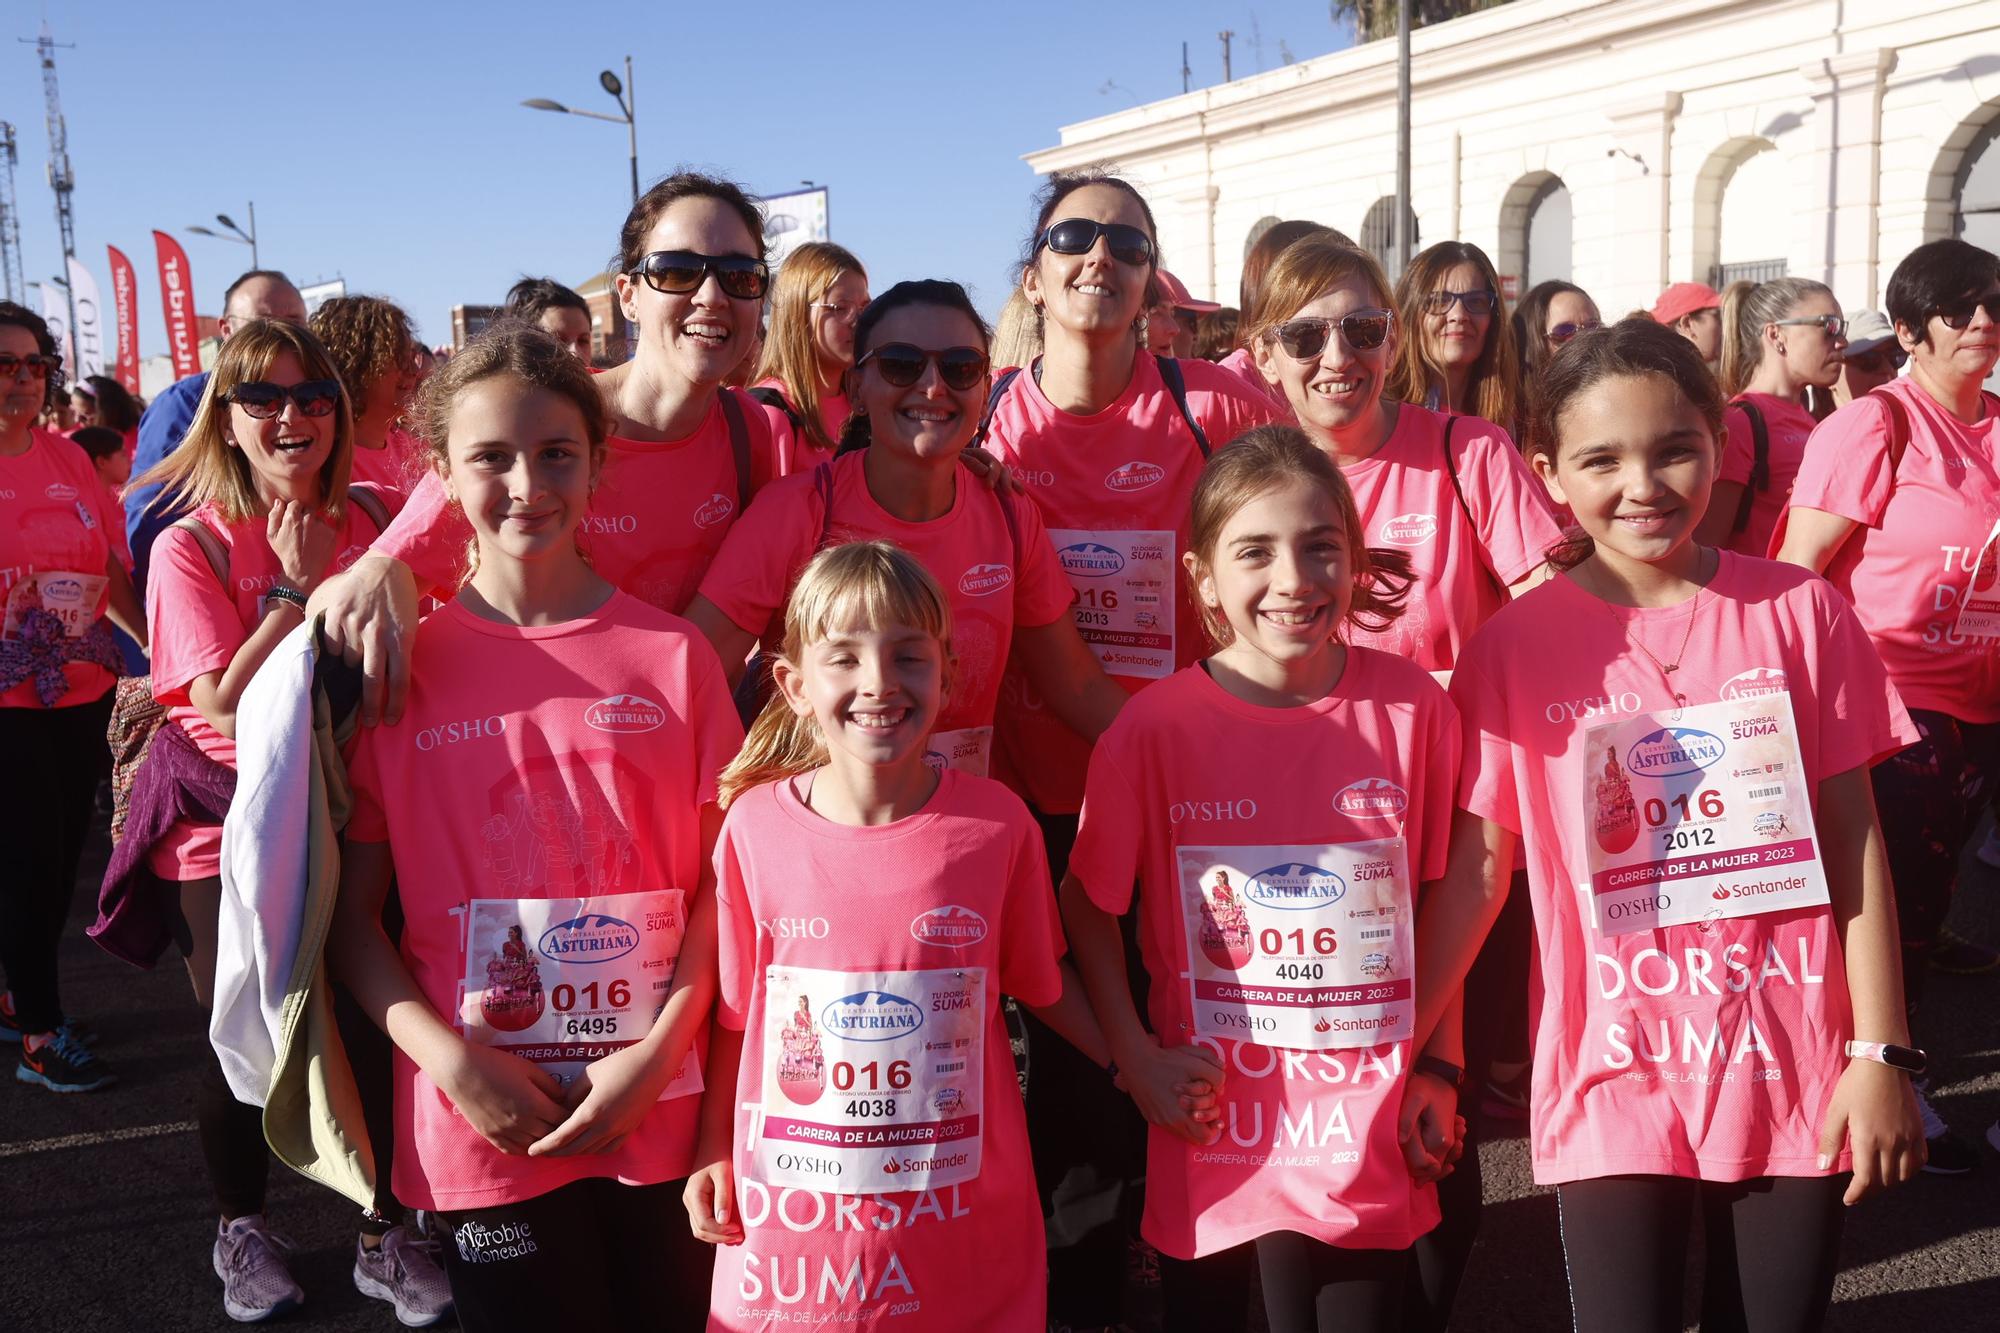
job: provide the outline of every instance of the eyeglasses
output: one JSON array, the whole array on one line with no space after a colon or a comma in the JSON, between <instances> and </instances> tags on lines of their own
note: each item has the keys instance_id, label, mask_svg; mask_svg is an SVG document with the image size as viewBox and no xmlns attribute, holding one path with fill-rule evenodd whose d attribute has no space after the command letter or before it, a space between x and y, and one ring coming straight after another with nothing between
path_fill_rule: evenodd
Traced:
<instances>
[{"instance_id":1,"label":"eyeglasses","mask_svg":"<svg viewBox=\"0 0 2000 1333\"><path fill-rule=\"evenodd\" d=\"M760 299L765 295L770 279L769 267L764 261L741 255L709 256L689 251L659 251L646 254L632 272L654 290L666 294L687 294L699 289L710 274L714 275L724 293L732 298L745 300Z\"/></svg>"},{"instance_id":2,"label":"eyeglasses","mask_svg":"<svg viewBox=\"0 0 2000 1333\"><path fill-rule=\"evenodd\" d=\"M891 343L871 350L856 361L856 368L873 361L884 380L893 387L906 388L918 383L928 365L935 363L942 381L954 391L965 391L977 385L988 371L987 354L970 346L959 346L931 352L903 343Z\"/></svg>"},{"instance_id":3,"label":"eyeglasses","mask_svg":"<svg viewBox=\"0 0 2000 1333\"><path fill-rule=\"evenodd\" d=\"M1106 224L1086 219L1072 218L1058 221L1049 227L1036 242L1036 251L1045 248L1062 255L1084 255L1094 248L1100 236L1105 237L1112 258L1130 266L1145 266L1153 260L1154 250L1152 240L1139 228L1124 224Z\"/></svg>"},{"instance_id":4,"label":"eyeglasses","mask_svg":"<svg viewBox=\"0 0 2000 1333\"><path fill-rule=\"evenodd\" d=\"M1772 322L1779 326L1799 326L1816 325L1822 328L1829 338L1839 338L1845 335L1847 327L1847 320L1839 315L1827 314L1818 316L1791 318ZM2000 298L1995 298L1996 305L2000 305ZM1963 327L1962 323L1954 327Z\"/></svg>"},{"instance_id":5,"label":"eyeglasses","mask_svg":"<svg viewBox=\"0 0 2000 1333\"><path fill-rule=\"evenodd\" d=\"M1358 351L1369 351L1383 346L1394 319L1389 311L1370 308L1354 311L1337 319L1318 317L1300 317L1276 326L1270 334L1290 357L1299 361L1309 361L1319 356L1326 346L1335 327L1351 349Z\"/></svg>"},{"instance_id":6,"label":"eyeglasses","mask_svg":"<svg viewBox=\"0 0 2000 1333\"><path fill-rule=\"evenodd\" d=\"M1947 328L1957 331L1965 329L1971 322L1976 308L1984 308L1990 321L2000 322L2000 293L1990 293L1979 298L1967 298L1949 305L1936 307L1931 313L1940 318Z\"/></svg>"},{"instance_id":7,"label":"eyeglasses","mask_svg":"<svg viewBox=\"0 0 2000 1333\"><path fill-rule=\"evenodd\" d=\"M225 394L225 400L239 406L253 419L268 420L281 415L288 399L305 417L323 417L333 412L341 395L341 386L336 380L323 379L303 382L289 387L262 381L250 381L239 384Z\"/></svg>"},{"instance_id":8,"label":"eyeglasses","mask_svg":"<svg viewBox=\"0 0 2000 1333\"><path fill-rule=\"evenodd\" d=\"M1551 344L1561 347L1581 333L1602 327L1601 321L1562 322L1547 331L1546 337Z\"/></svg>"},{"instance_id":9,"label":"eyeglasses","mask_svg":"<svg viewBox=\"0 0 2000 1333\"><path fill-rule=\"evenodd\" d=\"M1478 317L1490 315L1498 305L1498 294L1489 289L1476 289L1467 291L1438 290L1427 293L1423 299L1424 308L1429 314L1447 315L1454 303L1462 304L1468 315Z\"/></svg>"},{"instance_id":10,"label":"eyeglasses","mask_svg":"<svg viewBox=\"0 0 2000 1333\"><path fill-rule=\"evenodd\" d=\"M0 380L12 380L25 370L31 378L46 380L61 364L60 358L52 355L33 354L26 356L0 355Z\"/></svg>"},{"instance_id":11,"label":"eyeglasses","mask_svg":"<svg viewBox=\"0 0 2000 1333\"><path fill-rule=\"evenodd\" d=\"M857 319L864 308L864 304L844 304L836 302L814 301L809 303L809 309L824 311L832 318L838 321L851 321Z\"/></svg>"}]
</instances>

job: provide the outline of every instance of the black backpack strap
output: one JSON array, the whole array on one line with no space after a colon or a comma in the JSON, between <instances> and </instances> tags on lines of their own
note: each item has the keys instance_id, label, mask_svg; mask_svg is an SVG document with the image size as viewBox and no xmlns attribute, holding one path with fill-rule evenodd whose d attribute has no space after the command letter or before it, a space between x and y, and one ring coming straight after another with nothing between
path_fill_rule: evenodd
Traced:
<instances>
[{"instance_id":1,"label":"black backpack strap","mask_svg":"<svg viewBox=\"0 0 2000 1333\"><path fill-rule=\"evenodd\" d=\"M1159 372L1182 417L1192 432L1199 450L1205 461L1211 456L1212 450L1209 438L1190 410L1184 373L1176 358L1164 356L1155 356Z\"/></svg>"},{"instance_id":2,"label":"black backpack strap","mask_svg":"<svg viewBox=\"0 0 2000 1333\"><path fill-rule=\"evenodd\" d=\"M386 505L377 492L364 486L352 485L348 489L349 503L358 508L374 523L378 534L386 531L392 520Z\"/></svg>"},{"instance_id":3,"label":"black backpack strap","mask_svg":"<svg viewBox=\"0 0 2000 1333\"><path fill-rule=\"evenodd\" d=\"M727 425L737 482L738 514L749 507L752 491L750 445L748 427L742 407L732 390L725 388L720 391L720 403Z\"/></svg>"},{"instance_id":4,"label":"black backpack strap","mask_svg":"<svg viewBox=\"0 0 2000 1333\"><path fill-rule=\"evenodd\" d=\"M1445 413L1444 418L1442 451L1445 471L1454 492L1459 509L1467 521L1469 532L1481 551L1481 564L1497 587L1503 603L1510 598L1509 588L1499 575L1487 563L1477 521L1471 509L1463 489L1452 447L1453 434L1460 415Z\"/></svg>"},{"instance_id":5,"label":"black backpack strap","mask_svg":"<svg viewBox=\"0 0 2000 1333\"><path fill-rule=\"evenodd\" d=\"M1755 494L1770 490L1770 445L1767 425L1761 411L1745 397L1734 400L1733 405L1741 409L1750 423L1753 447L1753 461L1750 478L1741 497L1731 530L1732 534L1742 533L1748 526Z\"/></svg>"},{"instance_id":6,"label":"black backpack strap","mask_svg":"<svg viewBox=\"0 0 2000 1333\"><path fill-rule=\"evenodd\" d=\"M988 435L991 421L1000 403L1011 385L1021 372L1021 368L1013 367L1004 372L993 384L975 434L967 448L980 448Z\"/></svg>"},{"instance_id":7,"label":"black backpack strap","mask_svg":"<svg viewBox=\"0 0 2000 1333\"><path fill-rule=\"evenodd\" d=\"M744 389L747 396L759 403L777 410L787 419L797 434L804 435L806 431L805 421L780 391L767 385Z\"/></svg>"}]
</instances>

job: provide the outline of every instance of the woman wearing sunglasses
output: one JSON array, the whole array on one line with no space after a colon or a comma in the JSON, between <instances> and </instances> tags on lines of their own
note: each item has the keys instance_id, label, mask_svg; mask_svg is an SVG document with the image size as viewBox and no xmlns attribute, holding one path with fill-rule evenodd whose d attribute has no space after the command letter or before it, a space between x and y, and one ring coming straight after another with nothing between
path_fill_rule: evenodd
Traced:
<instances>
[{"instance_id":1,"label":"woman wearing sunglasses","mask_svg":"<svg viewBox=\"0 0 2000 1333\"><path fill-rule=\"evenodd\" d=\"M1281 409L1241 376L1212 363L1156 357L1141 346L1144 303L1158 261L1152 212L1134 186L1102 171L1054 174L1043 188L1023 256L1019 287L1041 323L1043 354L999 386L984 440L1024 484L1052 538L1075 595L1070 613L1085 643L1114 682L1129 694L1200 659L1204 642L1197 613L1181 579L1193 490L1206 457L1251 427L1279 420ZM1120 1190L1143 1174L1143 1121L1100 1071L1047 1029L1030 1020L1029 1125L1045 1203L1068 1175L1062 1198L1077 1201L1076 1216L1057 1216L1050 1279L1050 1318L1084 1326L1120 1323L1127 1229L1117 1215ZM1054 882L1060 882L1074 838L1090 747L1023 670L1007 672L1001 695L997 769L1028 801L1043 826Z\"/></svg>"},{"instance_id":2,"label":"woman wearing sunglasses","mask_svg":"<svg viewBox=\"0 0 2000 1333\"><path fill-rule=\"evenodd\" d=\"M1470 635L1513 595L1539 579L1545 551L1560 539L1560 528L1507 431L1476 416L1454 416L1396 399L1387 388L1403 342L1387 279L1372 255L1326 236L1296 241L1274 263L1244 327L1262 375L1286 397L1303 431L1338 464L1354 496L1365 546L1401 550L1410 557L1417 580L1399 618L1378 633L1350 626L1348 641L1405 657L1445 679ZM1527 917L1524 910L1497 929L1472 982L1481 1003L1466 1024L1466 1067L1483 1083L1496 1056L1527 1054L1509 1050L1508 1032L1526 1029ZM1412 1314L1412 1328L1443 1328L1478 1226L1481 1186L1476 1152L1468 1151L1455 1174L1439 1184L1441 1225L1416 1245L1422 1302Z\"/></svg>"},{"instance_id":3,"label":"woman wearing sunglasses","mask_svg":"<svg viewBox=\"0 0 2000 1333\"><path fill-rule=\"evenodd\" d=\"M988 387L988 332L962 287L947 281L900 282L867 308L853 330L857 360L844 385L854 407L838 458L788 478L764 492L723 544L686 616L709 636L733 681L753 646L782 615L792 584L819 548L851 541L888 540L917 556L945 588L951 603L954 666L949 694L929 743L933 762L987 776L1002 672L1011 656L1068 728L1093 741L1129 697L1106 677L1070 618L1071 587L1033 502L983 483L960 461L977 428Z\"/></svg>"},{"instance_id":4,"label":"woman wearing sunglasses","mask_svg":"<svg viewBox=\"0 0 2000 1333\"><path fill-rule=\"evenodd\" d=\"M1760 558L1765 556L1816 422L1803 401L1808 389L1829 390L1840 377L1847 325L1831 289L1811 279L1785 277L1752 286L1732 285L1723 302L1723 342L1719 376L1727 399L1724 451L1707 510L1696 533L1696 541Z\"/></svg>"},{"instance_id":5,"label":"woman wearing sunglasses","mask_svg":"<svg viewBox=\"0 0 2000 1333\"><path fill-rule=\"evenodd\" d=\"M795 439L782 414L722 385L752 349L769 280L761 217L755 203L731 182L686 171L663 179L637 200L620 231L616 286L622 310L637 332L634 359L596 376L613 427L606 460L580 535L596 571L621 590L674 614L683 611L729 528L759 487L790 468ZM425 476L405 510L364 559L316 601L330 646L363 664L363 721L399 717L408 679L408 644L416 623L418 587L457 586L471 531L434 476Z\"/></svg>"},{"instance_id":6,"label":"woman wearing sunglasses","mask_svg":"<svg viewBox=\"0 0 2000 1333\"><path fill-rule=\"evenodd\" d=\"M4 598L4 627L0 627L0 777L0 820L11 862L0 880L0 957L8 989L0 994L0 1039L22 1045L16 1078L60 1092L85 1092L107 1085L112 1075L77 1037L62 1007L58 981L58 943L67 916L99 779L109 765L104 737L121 658L104 622L107 618L144 645L143 619L131 583L109 540L116 523L89 457L75 444L34 424L47 405L63 398L64 378L55 340L42 317L13 302L0 302L0 598Z\"/></svg>"},{"instance_id":7,"label":"woman wearing sunglasses","mask_svg":"<svg viewBox=\"0 0 2000 1333\"><path fill-rule=\"evenodd\" d=\"M354 405L354 449L351 479L405 492L414 481L409 437L395 427L408 409L421 382L418 345L407 313L390 301L374 296L344 296L326 300L311 315L307 326L328 350Z\"/></svg>"},{"instance_id":8,"label":"woman wearing sunglasses","mask_svg":"<svg viewBox=\"0 0 2000 1333\"><path fill-rule=\"evenodd\" d=\"M1953 238L1920 245L1895 268L1886 290L1886 305L1910 372L1835 412L1813 430L1772 542L1778 558L1821 572L1848 597L1917 725L1921 741L1873 769L1873 786L1897 897L1906 991L1913 1006L1921 999L1926 971L1982 972L2000 963L1992 949L1942 931L1957 880L1960 852L2000 780L2000 593L1993 580L2000 501L2000 401L1980 387L2000 359L2000 258ZM1920 1098L1933 1173L1964 1174L1978 1158Z\"/></svg>"},{"instance_id":9,"label":"woman wearing sunglasses","mask_svg":"<svg viewBox=\"0 0 2000 1333\"><path fill-rule=\"evenodd\" d=\"M1513 332L1494 267L1483 250L1468 242L1446 241L1427 248L1414 259L1398 280L1396 310L1406 331L1389 388L1396 398L1435 410L1473 415L1511 430L1519 418L1518 362L1513 344Z\"/></svg>"},{"instance_id":10,"label":"woman wearing sunglasses","mask_svg":"<svg viewBox=\"0 0 2000 1333\"><path fill-rule=\"evenodd\" d=\"M1583 289L1566 281L1551 279L1535 285L1517 303L1512 320L1515 345L1520 358L1520 382L1524 399L1532 392L1533 381L1559 349L1580 333L1603 324L1598 307Z\"/></svg>"},{"instance_id":11,"label":"woman wearing sunglasses","mask_svg":"<svg viewBox=\"0 0 2000 1333\"><path fill-rule=\"evenodd\" d=\"M259 319L240 327L224 345L183 444L139 483L159 483L186 498L192 513L164 531L155 543L147 592L148 625L152 632L152 690L169 718L151 742L106 884L106 902L117 902L127 866L174 886L175 930L198 1004L207 1009L213 1000L217 948L221 827L235 784L237 706L253 675L278 643L304 620L307 600L326 577L358 558L379 534L400 493L371 485L350 485L354 433L350 403L331 355L311 333L285 322ZM235 1100L213 1052L205 1052L196 1101L198 1133L220 1215L212 1258L228 1315L239 1321L265 1318L304 1299L281 1256L290 1246L267 1227L264 1214L268 1164L259 1108ZM438 1262L401 1228L382 1224L400 1214L384 1176L372 1225L357 1246L357 1269L386 1272L406 1322L435 1322L451 1304Z\"/></svg>"},{"instance_id":12,"label":"woman wearing sunglasses","mask_svg":"<svg viewBox=\"0 0 2000 1333\"><path fill-rule=\"evenodd\" d=\"M785 414L798 442L800 467L832 458L849 412L843 377L854 361L854 325L870 300L867 273L853 253L828 242L812 242L799 246L785 260L772 285L768 326L755 369L756 381L750 395Z\"/></svg>"}]
</instances>

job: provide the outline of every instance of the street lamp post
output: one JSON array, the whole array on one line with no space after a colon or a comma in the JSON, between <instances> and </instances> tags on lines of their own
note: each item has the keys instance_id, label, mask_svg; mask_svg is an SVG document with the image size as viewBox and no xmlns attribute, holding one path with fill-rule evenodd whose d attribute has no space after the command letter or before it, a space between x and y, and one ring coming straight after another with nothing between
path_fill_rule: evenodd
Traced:
<instances>
[{"instance_id":1,"label":"street lamp post","mask_svg":"<svg viewBox=\"0 0 2000 1333\"><path fill-rule=\"evenodd\" d=\"M635 204L640 194L636 141L635 94L633 90L632 58L628 55L624 58L625 74L623 81L611 70L603 70L599 76L600 86L618 103L622 115L614 116L604 113L574 108L547 98L524 99L521 104L527 108L581 116L623 124L627 126L631 193Z\"/></svg>"},{"instance_id":2,"label":"street lamp post","mask_svg":"<svg viewBox=\"0 0 2000 1333\"><path fill-rule=\"evenodd\" d=\"M215 219L227 232L218 232L202 225L191 226L187 229L190 233L206 237L247 244L252 249L252 269L260 268L254 209L254 200L248 204L249 225L247 230L234 222L228 215L218 214Z\"/></svg>"}]
</instances>

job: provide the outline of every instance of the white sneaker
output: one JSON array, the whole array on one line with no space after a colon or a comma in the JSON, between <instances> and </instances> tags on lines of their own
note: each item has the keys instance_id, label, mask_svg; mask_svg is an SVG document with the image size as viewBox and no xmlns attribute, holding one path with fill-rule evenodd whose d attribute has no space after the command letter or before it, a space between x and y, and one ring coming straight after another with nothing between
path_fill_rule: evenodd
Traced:
<instances>
[{"instance_id":1,"label":"white sneaker","mask_svg":"<svg viewBox=\"0 0 2000 1333\"><path fill-rule=\"evenodd\" d=\"M407 1327L427 1327L440 1321L454 1306L446 1275L440 1265L436 1243L398 1224L384 1233L380 1247L371 1251L357 1239L357 1252L353 1275L355 1286L364 1295L392 1303L400 1322Z\"/></svg>"},{"instance_id":2,"label":"white sneaker","mask_svg":"<svg viewBox=\"0 0 2000 1333\"><path fill-rule=\"evenodd\" d=\"M223 1303L228 1316L236 1322L258 1322L303 1305L304 1293L292 1277L282 1256L295 1249L291 1242L269 1230L261 1213L219 1224L212 1260L214 1270L224 1285Z\"/></svg>"}]
</instances>

